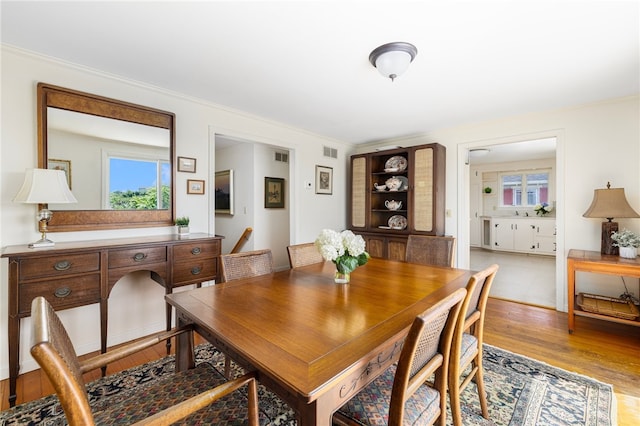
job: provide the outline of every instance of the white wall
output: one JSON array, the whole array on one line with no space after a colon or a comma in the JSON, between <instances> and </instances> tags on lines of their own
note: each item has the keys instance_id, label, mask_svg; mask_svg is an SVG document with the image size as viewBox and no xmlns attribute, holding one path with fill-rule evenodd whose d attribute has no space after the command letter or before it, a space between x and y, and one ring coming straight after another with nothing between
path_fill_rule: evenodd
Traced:
<instances>
[{"instance_id":1,"label":"white wall","mask_svg":"<svg viewBox=\"0 0 640 426\"><path fill-rule=\"evenodd\" d=\"M142 83L128 81L114 76L2 46L2 93L0 161L0 246L25 244L39 238L35 222L36 206L11 203L23 180L24 169L37 166L36 83L43 82L176 113L176 155L198 159L196 173L176 173L176 213L180 216L187 215L191 217L190 231L215 233L213 207L208 196L214 172L215 157L210 150L211 135L217 133L283 147L295 151L296 165L291 171L289 190L293 198L292 215L298 218L291 226L291 243L310 241L322 227L344 228L346 162L344 154L352 147L348 144L220 106L184 96ZM109 345L132 339L164 328L164 290L142 273L124 277L115 287L109 300ZM70 329L70 335L80 354L99 349L99 314L98 305L60 311L61 319ZM315 164L323 164L322 145L338 148L343 154L340 160L331 162L340 189L331 197L316 195L302 187L305 180L313 181ZM172 227L92 232L53 233L49 236L55 241L93 240L138 235L156 235L174 232ZM7 259L1 259L0 267L0 378L8 377L7 329ZM21 362L23 373L36 367L28 352L29 319L22 321ZM186 194L186 179L202 179L206 181L207 196ZM331 217L329 211L340 213Z\"/></svg>"},{"instance_id":2,"label":"white wall","mask_svg":"<svg viewBox=\"0 0 640 426\"><path fill-rule=\"evenodd\" d=\"M234 198L234 215L220 214L215 214L215 225L216 233L225 237L222 243L222 253L229 253L247 227L254 227L254 215L255 209L253 185L254 175L254 152L252 143L238 141L232 146L216 150L215 165L216 171L220 171L232 169L234 174L233 194ZM241 250L244 251L253 250L255 238L252 234ZM210 192L209 197L214 195Z\"/></svg>"}]
</instances>

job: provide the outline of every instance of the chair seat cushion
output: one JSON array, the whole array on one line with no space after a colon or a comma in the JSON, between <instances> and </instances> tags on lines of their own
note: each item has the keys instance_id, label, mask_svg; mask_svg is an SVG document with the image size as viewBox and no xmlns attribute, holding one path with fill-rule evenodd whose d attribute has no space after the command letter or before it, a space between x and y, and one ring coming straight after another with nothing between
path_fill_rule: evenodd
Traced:
<instances>
[{"instance_id":1,"label":"chair seat cushion","mask_svg":"<svg viewBox=\"0 0 640 426\"><path fill-rule=\"evenodd\" d=\"M393 365L356 395L338 410L340 414L348 418L357 424L366 426L373 425L387 425L390 405L391 392L397 365ZM405 404L404 419L404 425L421 425L430 424L436 420L440 413L439 405L440 393L429 386L423 384Z\"/></svg>"},{"instance_id":2,"label":"chair seat cushion","mask_svg":"<svg viewBox=\"0 0 640 426\"><path fill-rule=\"evenodd\" d=\"M208 363L201 363L197 367L180 373L164 375L144 385L139 385L130 391L123 391L111 397L104 398L92 405L96 424L103 425L127 425L144 419L156 413L225 382L225 377ZM206 408L194 413L177 424L198 424L235 425L246 424L247 414L247 388L245 386L239 390L234 392L215 402ZM265 425L266 419L261 411L260 423Z\"/></svg>"},{"instance_id":3,"label":"chair seat cushion","mask_svg":"<svg viewBox=\"0 0 640 426\"><path fill-rule=\"evenodd\" d=\"M463 333L462 338L461 346L461 350L460 365L463 366L468 365L471 361L478 353L478 341L476 337L471 334Z\"/></svg>"}]
</instances>

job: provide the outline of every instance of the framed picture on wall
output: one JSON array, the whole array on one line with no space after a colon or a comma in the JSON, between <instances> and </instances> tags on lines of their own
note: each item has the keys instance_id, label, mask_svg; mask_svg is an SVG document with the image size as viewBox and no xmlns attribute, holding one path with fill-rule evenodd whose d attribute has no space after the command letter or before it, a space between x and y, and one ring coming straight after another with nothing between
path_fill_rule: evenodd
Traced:
<instances>
[{"instance_id":1,"label":"framed picture on wall","mask_svg":"<svg viewBox=\"0 0 640 426\"><path fill-rule=\"evenodd\" d=\"M285 208L285 180L282 178L265 177L265 208Z\"/></svg>"},{"instance_id":2,"label":"framed picture on wall","mask_svg":"<svg viewBox=\"0 0 640 426\"><path fill-rule=\"evenodd\" d=\"M215 214L225 214L234 215L233 182L233 170L229 170L221 171L215 173L215 184L214 188L215 194Z\"/></svg>"},{"instance_id":3,"label":"framed picture on wall","mask_svg":"<svg viewBox=\"0 0 640 426\"><path fill-rule=\"evenodd\" d=\"M325 194L332 195L333 169L330 167L316 165L316 179L315 177L316 184L316 188L315 190L316 194Z\"/></svg>"},{"instance_id":4,"label":"framed picture on wall","mask_svg":"<svg viewBox=\"0 0 640 426\"><path fill-rule=\"evenodd\" d=\"M196 159L194 158L182 157L178 157L177 160L178 160L177 171L182 172L196 173Z\"/></svg>"},{"instance_id":5,"label":"framed picture on wall","mask_svg":"<svg viewBox=\"0 0 640 426\"><path fill-rule=\"evenodd\" d=\"M71 183L71 160L49 159L48 162L47 169L60 170L64 171L67 179L67 183L70 190L72 186Z\"/></svg>"},{"instance_id":6,"label":"framed picture on wall","mask_svg":"<svg viewBox=\"0 0 640 426\"><path fill-rule=\"evenodd\" d=\"M205 181L203 180L187 180L187 194L199 194L201 195L205 193Z\"/></svg>"}]
</instances>

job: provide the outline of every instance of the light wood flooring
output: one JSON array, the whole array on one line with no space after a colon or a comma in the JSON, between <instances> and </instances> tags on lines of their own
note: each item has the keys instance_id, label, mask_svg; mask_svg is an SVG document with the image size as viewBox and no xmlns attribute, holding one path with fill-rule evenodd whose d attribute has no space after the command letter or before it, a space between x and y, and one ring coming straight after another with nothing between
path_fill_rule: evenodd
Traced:
<instances>
[{"instance_id":1,"label":"light wood flooring","mask_svg":"<svg viewBox=\"0 0 640 426\"><path fill-rule=\"evenodd\" d=\"M539 360L558 367L594 378L613 385L617 400L619 426L640 425L640 327L616 324L578 316L576 323L576 329L572 335L567 332L567 314L553 310L490 298L485 323L485 342L492 345ZM27 402L54 392L46 377L38 370L21 375L18 380L18 403ZM162 343L152 348L110 366L109 373L115 372L165 356L165 348ZM8 409L8 379L0 382L0 410ZM99 372L94 372L86 378L89 381L99 377Z\"/></svg>"}]
</instances>

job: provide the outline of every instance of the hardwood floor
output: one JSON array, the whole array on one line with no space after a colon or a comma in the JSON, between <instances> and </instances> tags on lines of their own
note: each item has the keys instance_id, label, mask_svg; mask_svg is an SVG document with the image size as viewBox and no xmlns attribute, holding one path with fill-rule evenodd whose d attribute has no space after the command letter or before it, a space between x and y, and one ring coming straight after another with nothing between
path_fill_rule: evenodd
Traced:
<instances>
[{"instance_id":1,"label":"hardwood floor","mask_svg":"<svg viewBox=\"0 0 640 426\"><path fill-rule=\"evenodd\" d=\"M485 342L492 345L542 361L561 368L591 377L614 386L618 409L618 422L620 426L640 424L640 328L578 317L574 334L567 333L567 314L548 309L490 298L485 323ZM47 378L38 370L21 375L18 380L18 403L34 400L54 392ZM115 372L159 358L166 354L164 344L159 345L110 366L109 373ZM8 409L8 379L0 382L0 410ZM99 370L87 376L86 380L90 381L99 377ZM203 339L197 339L198 344Z\"/></svg>"}]
</instances>

